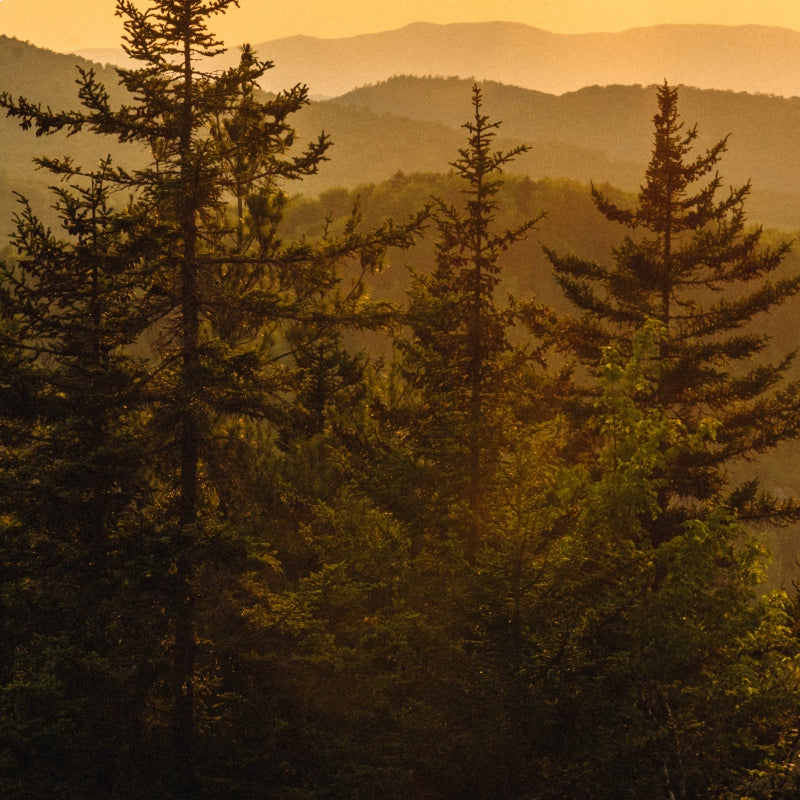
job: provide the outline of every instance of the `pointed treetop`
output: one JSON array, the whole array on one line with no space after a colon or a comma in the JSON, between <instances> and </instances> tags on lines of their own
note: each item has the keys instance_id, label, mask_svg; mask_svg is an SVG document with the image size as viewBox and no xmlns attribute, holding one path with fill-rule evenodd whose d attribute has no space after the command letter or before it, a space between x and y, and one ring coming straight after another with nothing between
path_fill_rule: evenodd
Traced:
<instances>
[{"instance_id":1,"label":"pointed treetop","mask_svg":"<svg viewBox=\"0 0 800 800\"><path fill-rule=\"evenodd\" d=\"M167 67L171 65L168 56L185 57L187 42L191 42L190 51L193 56L210 57L224 52L224 45L208 28L208 22L211 17L222 14L231 6L238 6L238 0L151 0L148 6L142 10L133 0L117 0L116 14L123 18L125 33L123 37L123 49L133 59Z\"/></svg>"}]
</instances>

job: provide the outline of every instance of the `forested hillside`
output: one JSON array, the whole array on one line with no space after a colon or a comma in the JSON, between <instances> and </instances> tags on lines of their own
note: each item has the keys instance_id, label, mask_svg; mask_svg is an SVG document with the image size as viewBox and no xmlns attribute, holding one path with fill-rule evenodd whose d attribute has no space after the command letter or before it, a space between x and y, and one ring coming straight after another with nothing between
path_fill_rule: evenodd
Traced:
<instances>
[{"instance_id":1,"label":"forested hillside","mask_svg":"<svg viewBox=\"0 0 800 800\"><path fill-rule=\"evenodd\" d=\"M25 77L0 102L16 132L5 180L12 182L27 146L39 153L40 182L25 177L0 272L0 793L28 800L606 800L610 798L782 800L800 795L800 605L793 533L800 521L800 472L790 454L800 440L800 382L796 357L800 262L787 233L754 224L755 187L728 177L739 113L770 105L777 142L795 125L793 101L697 93L675 86L592 89L559 98L462 80L398 79L333 102L311 104L302 84L270 96L259 89L271 67L247 47L225 72L212 68L221 47L208 23L237 0L120 0L133 67L111 93L91 70L79 73L76 98L26 96ZM720 104L708 131L691 115L700 101ZM602 167L631 170L631 181L607 182ZM768 192L787 188L794 163L788 152L784 172ZM741 161L772 175L753 153Z\"/></svg>"},{"instance_id":2,"label":"forested hillside","mask_svg":"<svg viewBox=\"0 0 800 800\"><path fill-rule=\"evenodd\" d=\"M538 180L507 176L499 194L497 218L501 225L513 226L544 211L547 215L537 223L536 229L509 254L501 257L502 275L498 290L524 301L533 298L560 313L569 313L570 307L558 285L544 248L560 252L570 252L582 259L607 263L622 240L620 227L598 214L588 186L567 181ZM286 234L292 237L313 236L329 219L333 225L343 226L356 203L363 207L365 221L374 225L386 218L403 219L434 197L457 203L461 188L456 175L432 174L396 175L392 180L377 184L366 184L349 191L342 189L327 190L317 198L296 197L287 206L284 222ZM372 299L402 304L414 272L425 272L435 260L435 243L425 236L410 249L391 255L383 271L365 280ZM800 495L800 454L796 445L786 445L758 459L755 463L741 463L734 469L741 479L760 477L769 489L785 497ZM800 549L800 530L794 525L769 531L767 539L773 555L771 582L788 587L795 577ZM772 337L767 352L777 359L800 340L796 309L791 305L778 308L759 321L758 329ZM385 334L357 334L355 340L375 355L386 356L391 341ZM800 253L793 249L787 253L779 271L783 277L800 272ZM634 195L603 187L622 204L633 205ZM765 237L773 246L789 241L788 235L773 230ZM800 365L793 365L790 374L795 379L800 378Z\"/></svg>"},{"instance_id":3,"label":"forested hillside","mask_svg":"<svg viewBox=\"0 0 800 800\"><path fill-rule=\"evenodd\" d=\"M445 169L461 139L459 107L472 82L466 79L396 77L386 82L356 90L330 101L312 103L298 114L297 127L300 138L312 138L319 129L328 132L333 142L329 160L317 174L309 177L296 189L310 195L331 188L385 181L397 172L437 172ZM501 142L531 144L530 150L508 167L511 172L537 178L566 178L582 182L608 183L635 192L650 154L648 131L654 87L596 86L558 96L488 81L483 84L487 111L502 121ZM702 146L731 134L722 178L732 186L751 180L754 186L748 212L752 220L787 230L800 229L800 197L793 176L800 165L794 136L800 122L800 99L686 88L682 95L687 117L698 122ZM14 95L36 96L56 109L69 107L75 90L76 64L89 65L76 57L58 55L4 37L0 41L0 62L21 65L4 73L2 89ZM44 173L30 173L33 156L71 154L77 161L96 158L121 151L118 142L96 142L89 137L37 139L26 135L9 120L0 118L0 137L4 150L0 177L33 193L44 190L49 179ZM99 76L117 98L122 98L114 71L97 67ZM123 155L127 163L141 163L133 152ZM9 231L7 213L0 220L0 231ZM9 193L3 193L0 202L10 206Z\"/></svg>"},{"instance_id":4,"label":"forested hillside","mask_svg":"<svg viewBox=\"0 0 800 800\"><path fill-rule=\"evenodd\" d=\"M557 96L486 81L483 85L487 110L503 122L503 137L531 144L531 149L512 169L534 177L566 177L585 182L608 182L633 192L637 189L652 146L647 134L654 87L630 86L594 86ZM688 118L696 121L700 135L698 146L704 147L726 136L731 136L721 177L731 186L752 180L753 196L748 213L758 221L791 230L800 226L794 176L800 166L794 138L800 119L800 99L707 90L684 87L681 98ZM471 84L469 80L398 77L384 83L356 90L336 99L334 103L422 121L441 123L455 129L459 126L458 101Z\"/></svg>"}]
</instances>

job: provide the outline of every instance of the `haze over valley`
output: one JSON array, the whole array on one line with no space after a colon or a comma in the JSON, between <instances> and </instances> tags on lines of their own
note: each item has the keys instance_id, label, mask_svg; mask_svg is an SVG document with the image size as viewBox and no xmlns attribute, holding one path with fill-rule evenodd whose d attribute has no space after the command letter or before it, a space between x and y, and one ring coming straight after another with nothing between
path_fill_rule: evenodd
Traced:
<instances>
[{"instance_id":1,"label":"haze over valley","mask_svg":"<svg viewBox=\"0 0 800 800\"><path fill-rule=\"evenodd\" d=\"M613 33L559 34L513 22L447 24L415 23L396 30L333 39L298 36L251 43L258 53L276 64L261 83L266 90L278 91L299 82L308 85L312 96L337 96L362 85L382 81L396 75L445 76L491 80L558 95L592 85L673 83L705 88L791 96L800 95L800 31L757 25L661 25ZM125 54L119 49L86 49L78 54L96 62L125 63ZM231 47L220 63L233 63L238 56L238 47Z\"/></svg>"},{"instance_id":2,"label":"haze over valley","mask_svg":"<svg viewBox=\"0 0 800 800\"><path fill-rule=\"evenodd\" d=\"M517 174L611 184L632 192L638 188L650 152L654 83L685 84L681 99L685 119L697 122L703 144L731 134L722 177L730 185L753 181L750 217L767 225L788 229L800 228L799 157L795 136L800 127L800 98L791 95L800 94L800 32L757 26L661 26L615 34L555 35L513 22L488 24L416 25L385 33L330 40L294 37L256 45L258 54L275 62L262 83L271 92L302 81L317 95L339 95L314 102L298 116L298 132L307 139L324 129L334 142L328 162L296 190L314 194L330 188L386 180L397 172L444 171L460 143L472 78L483 81L487 113L503 122L500 133L505 142L530 144L531 150L512 165ZM94 62L72 55L58 54L6 37L0 37L0 63L5 65L2 88L14 95L40 99L54 108L70 108L75 102L75 64L87 68ZM14 121L0 118L0 137L5 153L0 169L0 186L24 186L27 193L45 192L47 177L30 171L32 157L46 153L61 155L66 148L62 137L37 139L20 130ZM9 188L0 193L0 231L7 231L14 203ZM95 143L75 136L68 145L89 158L100 157ZM114 93L117 80L113 68L96 64L98 76ZM119 60L113 51L85 51L101 61ZM238 57L233 49L219 63Z\"/></svg>"}]
</instances>

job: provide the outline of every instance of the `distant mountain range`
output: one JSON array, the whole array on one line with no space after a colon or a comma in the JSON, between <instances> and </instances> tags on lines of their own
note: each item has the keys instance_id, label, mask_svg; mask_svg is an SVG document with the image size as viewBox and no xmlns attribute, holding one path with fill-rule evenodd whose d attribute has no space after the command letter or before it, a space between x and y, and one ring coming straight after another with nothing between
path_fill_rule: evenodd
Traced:
<instances>
[{"instance_id":1,"label":"distant mountain range","mask_svg":"<svg viewBox=\"0 0 800 800\"><path fill-rule=\"evenodd\" d=\"M300 141L308 141L324 129L335 143L320 172L287 189L313 195L333 188L385 181L399 172L446 172L465 138L461 126L470 116L470 79L401 76L349 91L331 100L314 102L295 117ZM483 81L484 109L493 119L502 121L497 145L528 144L531 150L511 165L512 171L532 177L610 184L634 192L641 183L652 143L652 117L656 107L655 86L595 85L558 95L493 81ZM724 184L739 185L751 179L754 191L748 209L752 220L787 230L800 230L800 96L794 98L682 87L679 108L688 124L698 123L698 147L706 147L730 133L729 148L720 165ZM109 153L123 165L144 163L144 154L106 138L84 135L37 138L0 115L0 237L9 232L15 203L11 190L23 190L40 210L50 204L46 189L53 177L33 169L33 156L71 154L77 162L88 166ZM92 63L73 55L58 54L0 35L0 89L61 109L76 106L75 63L87 69ZM114 69L98 67L98 76L118 99L122 99ZM721 31L769 31L774 29L725 29ZM443 26L476 30L482 26Z\"/></svg>"},{"instance_id":2,"label":"distant mountain range","mask_svg":"<svg viewBox=\"0 0 800 800\"><path fill-rule=\"evenodd\" d=\"M498 146L522 143L531 147L510 166L511 171L537 178L567 178L584 183L608 183L632 192L640 186L652 147L652 118L656 108L655 87L633 86L591 87L557 96L492 82L483 82L484 110L492 119L502 121ZM330 161L317 176L304 181L304 191L318 191L334 186L387 179L395 171L444 171L465 139L461 124L469 118L470 80L398 77L377 85L363 88L329 101L314 103L299 116L298 125L304 137L310 137L315 130L326 129L334 141ZM752 219L784 229L800 229L800 99L682 87L678 107L687 125L697 124L699 150L729 135L728 148L719 165L724 186L752 182L752 197L748 207Z\"/></svg>"},{"instance_id":3,"label":"distant mountain range","mask_svg":"<svg viewBox=\"0 0 800 800\"><path fill-rule=\"evenodd\" d=\"M794 96L800 95L800 32L768 26L665 25L608 33L569 35L552 33L517 22L447 24L415 23L397 30L337 39L325 39L297 36L253 44L258 54L276 63L263 85L267 91L305 82L315 96L338 96L359 86L383 81L395 75L452 76L496 81L558 95L592 85L671 83L726 90ZM82 50L80 55L98 62L120 63L125 57L121 50ZM237 56L235 48L223 58L229 62Z\"/></svg>"}]
</instances>

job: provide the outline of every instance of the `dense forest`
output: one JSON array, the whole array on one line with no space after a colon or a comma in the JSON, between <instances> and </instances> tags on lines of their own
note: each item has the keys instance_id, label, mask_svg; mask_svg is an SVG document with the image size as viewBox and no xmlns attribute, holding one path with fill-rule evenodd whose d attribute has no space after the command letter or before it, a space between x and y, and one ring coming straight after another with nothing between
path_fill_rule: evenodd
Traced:
<instances>
[{"instance_id":1,"label":"dense forest","mask_svg":"<svg viewBox=\"0 0 800 800\"><path fill-rule=\"evenodd\" d=\"M800 608L789 564L771 584L768 540L800 522L799 475L779 459L800 437L800 382L784 330L796 328L800 265L788 238L749 221L750 183L723 183L728 139L705 140L683 109L684 90L665 83L650 92L649 152L636 189L521 176L513 171L532 149L488 111L482 86L447 81L462 93L460 138L439 168L309 196L302 190L337 157L328 134L299 135L295 122L310 110L304 85L270 96L257 87L271 65L245 46L238 63L221 71L206 66L221 49L208 24L236 0L117 0L133 65L110 77L81 66L74 105L4 92L0 105L26 136L57 142L67 155L43 151L36 164L53 186L17 196L10 242L0 268L0 793L15 798L433 800L774 799L800 793Z\"/></svg>"}]
</instances>

